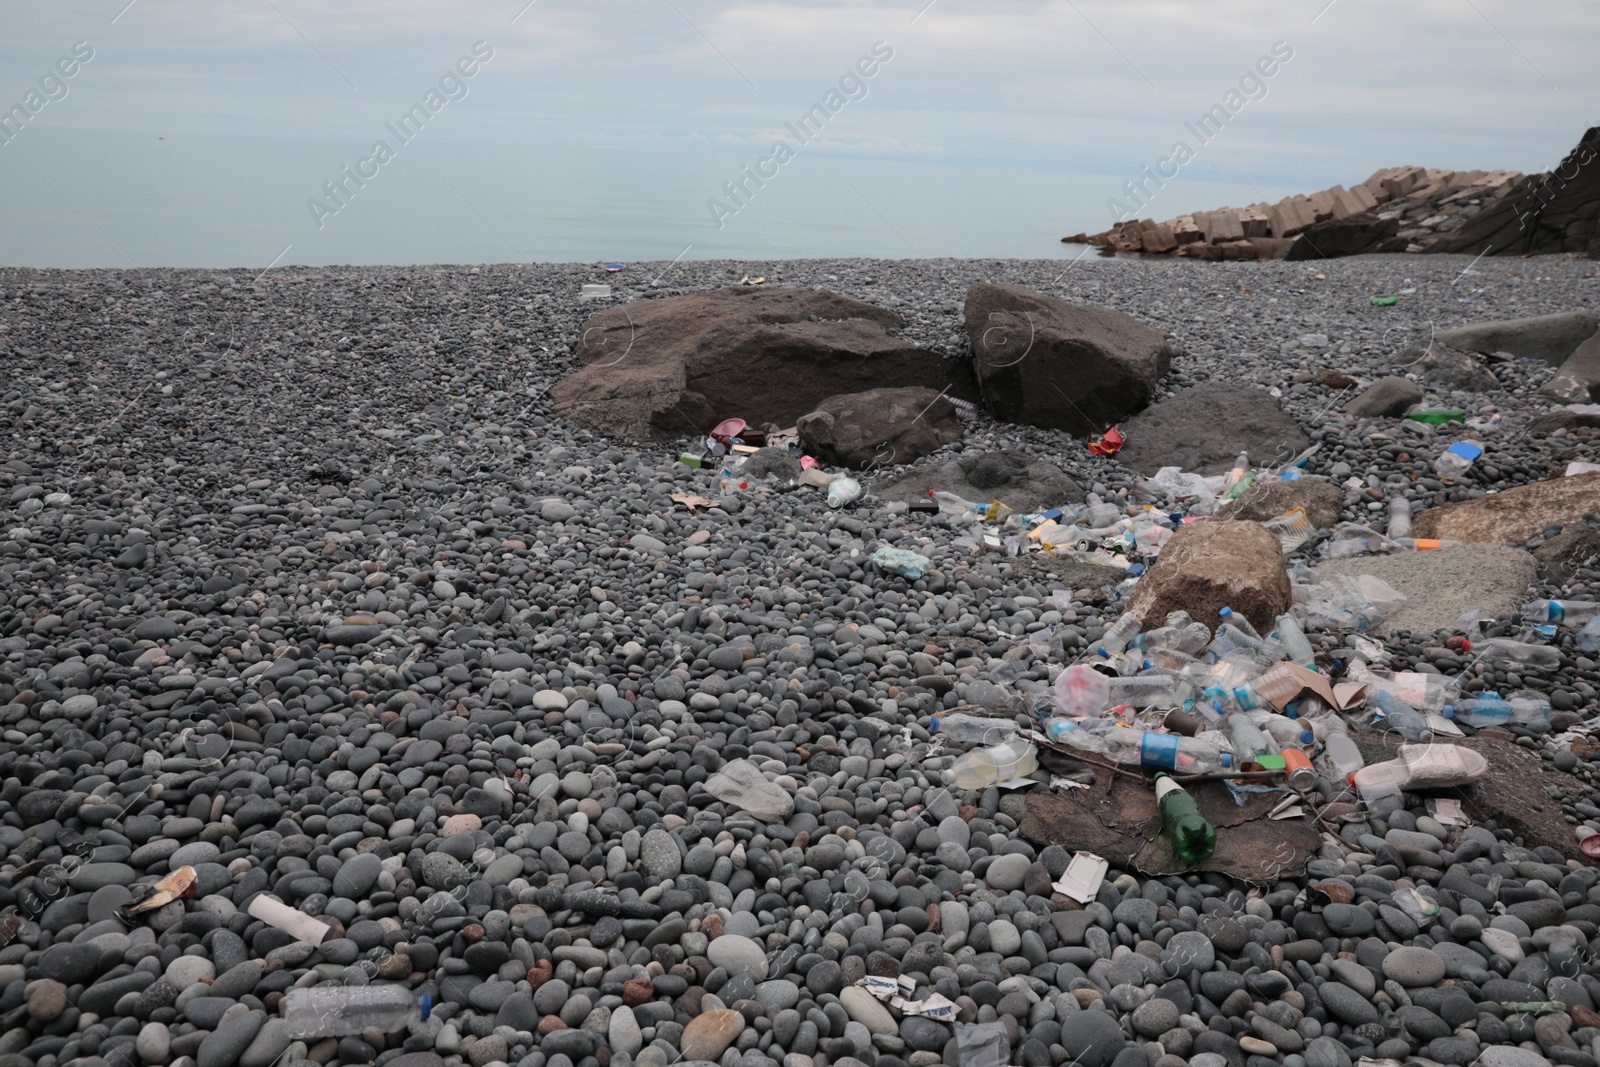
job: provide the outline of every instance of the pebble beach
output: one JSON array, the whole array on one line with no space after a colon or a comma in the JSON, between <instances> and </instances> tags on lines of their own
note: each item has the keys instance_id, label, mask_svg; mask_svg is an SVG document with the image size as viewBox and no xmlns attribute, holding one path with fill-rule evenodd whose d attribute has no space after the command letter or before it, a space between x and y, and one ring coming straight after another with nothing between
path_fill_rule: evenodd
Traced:
<instances>
[{"instance_id":1,"label":"pebble beach","mask_svg":"<svg viewBox=\"0 0 1600 1067\"><path fill-rule=\"evenodd\" d=\"M1155 878L1112 867L1092 903L1065 908L1050 892L1071 853L1021 838L1023 793L946 788L952 748L932 746L931 716L960 706L1002 707L1008 685L1047 682L1121 614L1115 594L1065 584L1023 559L980 553L947 518L893 511L871 493L835 511L818 491L757 484L726 496L676 457L686 443L611 441L555 418L546 394L569 371L588 314L620 303L717 289L759 275L770 285L830 289L904 314L903 338L951 358L968 350L961 303L974 281L1004 282L1127 314L1168 334L1177 351L1161 396L1211 381L1265 387L1319 447L1304 471L1343 490L1342 521L1379 521L1396 493L1425 509L1562 476L1571 461L1600 462L1600 429L1528 430L1557 404L1536 394L1555 368L1533 359L1492 363L1493 389L1420 382L1426 403L1484 420L1482 461L1447 484L1431 462L1462 428L1344 414L1358 383L1407 372L1398 354L1460 324L1600 307L1593 261L1385 255L1312 262L867 260L564 265L222 270L0 270L0 494L0 915L16 917L0 954L0 1067L322 1064L719 1067L1000 1067L957 1057L951 1024L893 1010L856 983L904 976L915 1001L942 994L967 1022L1001 1022L1011 1063L1034 1067L1351 1067L1361 1059L1504 1067L1594 1067L1600 1058L1600 872L1571 849L1529 844L1501 825L1442 826L1420 805L1343 825L1300 877L1253 885L1203 873ZM1518 635L1512 605L1536 598L1600 600L1600 558L1541 559L1533 578L1492 552L1405 562L1450 610L1411 612L1381 637L1395 669L1472 675L1467 690L1539 689L1557 714L1549 731L1515 730L1514 743L1572 783L1547 802L1573 830L1600 825L1600 754L1571 741L1595 713L1600 665L1563 631L1555 670L1470 662L1445 642L1465 584L1505 589L1508 606L1487 634ZM398 984L432 1001L430 1015L394 1032L296 1040L282 1010L291 988ZM977 450L1047 458L1108 502L1136 503L1135 473L1064 434L978 416L929 465ZM715 797L706 784L736 760L759 766L778 813L765 817ZM249 913L265 893L327 926L315 945ZM188 865L193 894L122 921L136 891ZM913 582L867 564L883 545L926 555L934 568ZM1574 515L1521 548L1597 531L1596 516ZM1409 886L1427 885L1439 908L1419 917L1399 903ZM610 301L578 301L589 283L611 284ZM1347 635L1312 632L1325 650Z\"/></svg>"}]
</instances>

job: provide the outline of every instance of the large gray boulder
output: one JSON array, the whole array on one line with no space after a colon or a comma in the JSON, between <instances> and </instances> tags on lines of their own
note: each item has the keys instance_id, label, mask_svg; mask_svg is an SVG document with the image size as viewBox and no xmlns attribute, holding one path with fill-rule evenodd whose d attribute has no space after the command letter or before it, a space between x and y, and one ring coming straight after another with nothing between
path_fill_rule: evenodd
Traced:
<instances>
[{"instance_id":1,"label":"large gray boulder","mask_svg":"<svg viewBox=\"0 0 1600 1067\"><path fill-rule=\"evenodd\" d=\"M1404 241L1396 248L1389 243L1396 239L1400 223L1393 219L1381 219L1370 213L1362 213L1339 219L1329 219L1316 223L1302 232L1287 249L1282 258L1287 261L1308 261L1385 251L1404 250Z\"/></svg>"},{"instance_id":2,"label":"large gray boulder","mask_svg":"<svg viewBox=\"0 0 1600 1067\"><path fill-rule=\"evenodd\" d=\"M1485 354L1507 352L1518 357L1543 360L1553 366L1560 366L1586 340L1595 336L1600 323L1592 312L1573 311L1545 315L1473 324L1437 332L1433 340L1453 348Z\"/></svg>"},{"instance_id":3,"label":"large gray boulder","mask_svg":"<svg viewBox=\"0 0 1600 1067\"><path fill-rule=\"evenodd\" d=\"M1164 334L1120 312L1081 306L1019 286L977 283L968 290L964 319L974 358L973 364L985 408L998 419L1065 431L1081 437L1099 433L1147 406L1174 353Z\"/></svg>"},{"instance_id":4,"label":"large gray boulder","mask_svg":"<svg viewBox=\"0 0 1600 1067\"><path fill-rule=\"evenodd\" d=\"M661 439L703 433L725 418L740 416L754 425L790 426L830 396L888 386L926 386L966 400L977 396L968 361L942 358L899 338L900 314L824 290L736 287L703 294L636 302L596 313L586 321L575 350L581 369L557 382L550 393L556 413L585 428L624 437Z\"/></svg>"},{"instance_id":5,"label":"large gray boulder","mask_svg":"<svg viewBox=\"0 0 1600 1067\"><path fill-rule=\"evenodd\" d=\"M797 427L804 449L826 463L860 469L887 467L909 463L961 438L962 428L955 406L933 389L921 387L879 389L828 397L813 411L799 418Z\"/></svg>"},{"instance_id":6,"label":"large gray boulder","mask_svg":"<svg viewBox=\"0 0 1600 1067\"><path fill-rule=\"evenodd\" d=\"M1530 175L1447 238L1431 245L1428 251L1499 255L1586 253L1592 258L1600 245L1597 212L1600 201L1600 127L1592 127L1552 172Z\"/></svg>"},{"instance_id":7,"label":"large gray boulder","mask_svg":"<svg viewBox=\"0 0 1600 1067\"><path fill-rule=\"evenodd\" d=\"M1211 475L1229 470L1240 451L1247 452L1253 465L1260 466L1286 462L1312 444L1302 429L1266 390L1237 382L1211 381L1192 387L1158 403L1126 423L1122 429L1128 441L1114 458L1142 475L1152 475L1163 466L1179 466L1185 471Z\"/></svg>"},{"instance_id":8,"label":"large gray boulder","mask_svg":"<svg viewBox=\"0 0 1600 1067\"><path fill-rule=\"evenodd\" d=\"M1586 404L1600 399L1600 333L1581 343L1569 358L1559 367L1555 376L1539 390L1540 394L1558 399L1564 403Z\"/></svg>"},{"instance_id":9,"label":"large gray boulder","mask_svg":"<svg viewBox=\"0 0 1600 1067\"><path fill-rule=\"evenodd\" d=\"M1346 407L1346 413L1353 418L1392 417L1404 414L1409 408L1423 400L1423 390L1413 382L1400 376L1388 376L1378 380L1351 401Z\"/></svg>"}]
</instances>

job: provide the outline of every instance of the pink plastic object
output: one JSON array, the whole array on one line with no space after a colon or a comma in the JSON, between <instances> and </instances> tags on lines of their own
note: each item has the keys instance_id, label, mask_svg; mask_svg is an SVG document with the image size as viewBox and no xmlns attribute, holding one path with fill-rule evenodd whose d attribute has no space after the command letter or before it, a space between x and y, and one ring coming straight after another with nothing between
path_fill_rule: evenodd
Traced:
<instances>
[{"instance_id":1,"label":"pink plastic object","mask_svg":"<svg viewBox=\"0 0 1600 1067\"><path fill-rule=\"evenodd\" d=\"M1055 683L1056 707L1060 715L1073 718L1087 718L1100 716L1104 711L1110 695L1111 678L1087 665L1074 665L1063 670Z\"/></svg>"},{"instance_id":2,"label":"pink plastic object","mask_svg":"<svg viewBox=\"0 0 1600 1067\"><path fill-rule=\"evenodd\" d=\"M708 436L725 441L735 438L740 437L747 427L747 422L741 418L730 418L716 425L710 432Z\"/></svg>"}]
</instances>

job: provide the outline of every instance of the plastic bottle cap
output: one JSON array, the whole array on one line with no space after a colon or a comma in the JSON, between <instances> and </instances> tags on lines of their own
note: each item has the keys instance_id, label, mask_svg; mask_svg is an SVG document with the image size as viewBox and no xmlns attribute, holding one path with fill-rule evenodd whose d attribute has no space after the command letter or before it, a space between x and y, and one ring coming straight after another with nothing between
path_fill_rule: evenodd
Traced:
<instances>
[{"instance_id":1,"label":"plastic bottle cap","mask_svg":"<svg viewBox=\"0 0 1600 1067\"><path fill-rule=\"evenodd\" d=\"M1219 616L1225 619L1230 617L1233 613L1233 609L1232 608L1224 605L1219 612Z\"/></svg>"},{"instance_id":2,"label":"plastic bottle cap","mask_svg":"<svg viewBox=\"0 0 1600 1067\"><path fill-rule=\"evenodd\" d=\"M1456 715L1456 708L1452 705L1445 705L1442 709L1441 714L1446 718L1454 718Z\"/></svg>"}]
</instances>

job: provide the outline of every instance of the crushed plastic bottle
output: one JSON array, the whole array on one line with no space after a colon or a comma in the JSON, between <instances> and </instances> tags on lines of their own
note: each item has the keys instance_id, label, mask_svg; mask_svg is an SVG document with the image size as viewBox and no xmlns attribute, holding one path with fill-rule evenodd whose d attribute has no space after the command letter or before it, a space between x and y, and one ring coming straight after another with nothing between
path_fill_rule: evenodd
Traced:
<instances>
[{"instance_id":1,"label":"crushed plastic bottle","mask_svg":"<svg viewBox=\"0 0 1600 1067\"><path fill-rule=\"evenodd\" d=\"M1386 689L1377 689L1371 700L1381 712L1383 728L1397 730L1405 739L1425 743L1433 740L1434 734L1422 713Z\"/></svg>"},{"instance_id":2,"label":"crushed plastic bottle","mask_svg":"<svg viewBox=\"0 0 1600 1067\"><path fill-rule=\"evenodd\" d=\"M1037 752L1032 742L1019 738L1008 742L974 750L962 755L947 772L947 783L954 788L969 790L980 790L996 783L1026 777L1038 769Z\"/></svg>"},{"instance_id":3,"label":"crushed plastic bottle","mask_svg":"<svg viewBox=\"0 0 1600 1067\"><path fill-rule=\"evenodd\" d=\"M419 996L405 986L386 984L348 986L324 984L307 988L290 988L285 995L285 1015L290 1038L297 1040L351 1036L370 1030L386 1033L394 1033L428 1017L431 1012L431 996Z\"/></svg>"},{"instance_id":4,"label":"crushed plastic bottle","mask_svg":"<svg viewBox=\"0 0 1600 1067\"><path fill-rule=\"evenodd\" d=\"M1391 539L1410 537L1412 532L1411 511L1411 502L1402 496L1396 496L1389 499L1389 514L1386 535Z\"/></svg>"},{"instance_id":5,"label":"crushed plastic bottle","mask_svg":"<svg viewBox=\"0 0 1600 1067\"><path fill-rule=\"evenodd\" d=\"M1171 676L1159 671L1109 679L1109 701L1113 705L1124 704L1139 708L1150 707L1177 707L1182 705L1189 694L1189 687Z\"/></svg>"},{"instance_id":6,"label":"crushed plastic bottle","mask_svg":"<svg viewBox=\"0 0 1600 1067\"><path fill-rule=\"evenodd\" d=\"M847 476L841 476L833 480L828 486L827 499L828 507L836 509L841 508L857 499L861 493L861 486L858 481Z\"/></svg>"},{"instance_id":7,"label":"crushed plastic bottle","mask_svg":"<svg viewBox=\"0 0 1600 1067\"><path fill-rule=\"evenodd\" d=\"M1261 524L1278 538L1282 550L1286 553L1292 552L1314 536L1316 531L1304 508L1296 508Z\"/></svg>"},{"instance_id":8,"label":"crushed plastic bottle","mask_svg":"<svg viewBox=\"0 0 1600 1067\"><path fill-rule=\"evenodd\" d=\"M1462 441L1451 445L1434 461L1434 468L1441 478L1455 480L1461 478L1483 454L1483 447L1476 441Z\"/></svg>"},{"instance_id":9,"label":"crushed plastic bottle","mask_svg":"<svg viewBox=\"0 0 1600 1067\"><path fill-rule=\"evenodd\" d=\"M1005 1026L998 1022L969 1024L955 1023L956 1067L1006 1067L1011 1058L1010 1042Z\"/></svg>"},{"instance_id":10,"label":"crushed plastic bottle","mask_svg":"<svg viewBox=\"0 0 1600 1067\"><path fill-rule=\"evenodd\" d=\"M1600 615L1590 619L1579 632L1575 640L1576 645L1581 651L1592 654L1600 651Z\"/></svg>"},{"instance_id":11,"label":"crushed plastic bottle","mask_svg":"<svg viewBox=\"0 0 1600 1067\"><path fill-rule=\"evenodd\" d=\"M1275 634L1290 662L1309 669L1315 669L1315 651L1299 623L1291 613L1286 613L1277 617Z\"/></svg>"},{"instance_id":12,"label":"crushed plastic bottle","mask_svg":"<svg viewBox=\"0 0 1600 1067\"><path fill-rule=\"evenodd\" d=\"M992 718L958 713L956 714L935 716L936 732L952 741L965 743L976 742L993 745L1009 740L1017 734L1020 728L1014 720Z\"/></svg>"},{"instance_id":13,"label":"crushed plastic bottle","mask_svg":"<svg viewBox=\"0 0 1600 1067\"><path fill-rule=\"evenodd\" d=\"M1515 724L1537 729L1547 729L1551 723L1552 709L1548 701L1536 696L1517 696L1507 699L1490 692L1484 692L1474 699L1463 700L1445 707L1443 714L1447 717L1477 728Z\"/></svg>"},{"instance_id":14,"label":"crushed plastic bottle","mask_svg":"<svg viewBox=\"0 0 1600 1067\"><path fill-rule=\"evenodd\" d=\"M1600 602L1571 600L1534 600L1524 607L1524 614L1530 621L1568 626L1576 626L1600 617Z\"/></svg>"},{"instance_id":15,"label":"crushed plastic bottle","mask_svg":"<svg viewBox=\"0 0 1600 1067\"><path fill-rule=\"evenodd\" d=\"M1546 671L1558 670L1562 662L1559 650L1550 646L1522 642L1502 637L1472 641L1471 649L1482 661L1490 663L1504 663L1518 667L1531 667Z\"/></svg>"},{"instance_id":16,"label":"crushed plastic bottle","mask_svg":"<svg viewBox=\"0 0 1600 1067\"><path fill-rule=\"evenodd\" d=\"M1107 658L1123 651L1141 631L1143 627L1143 619L1131 613L1125 613L1104 631L1102 638L1094 647L1093 652Z\"/></svg>"},{"instance_id":17,"label":"crushed plastic bottle","mask_svg":"<svg viewBox=\"0 0 1600 1067\"><path fill-rule=\"evenodd\" d=\"M1261 755L1275 752L1276 748L1249 716L1240 711L1233 711L1224 716L1221 723L1221 730L1228 739L1235 756L1240 762L1252 760Z\"/></svg>"}]
</instances>

